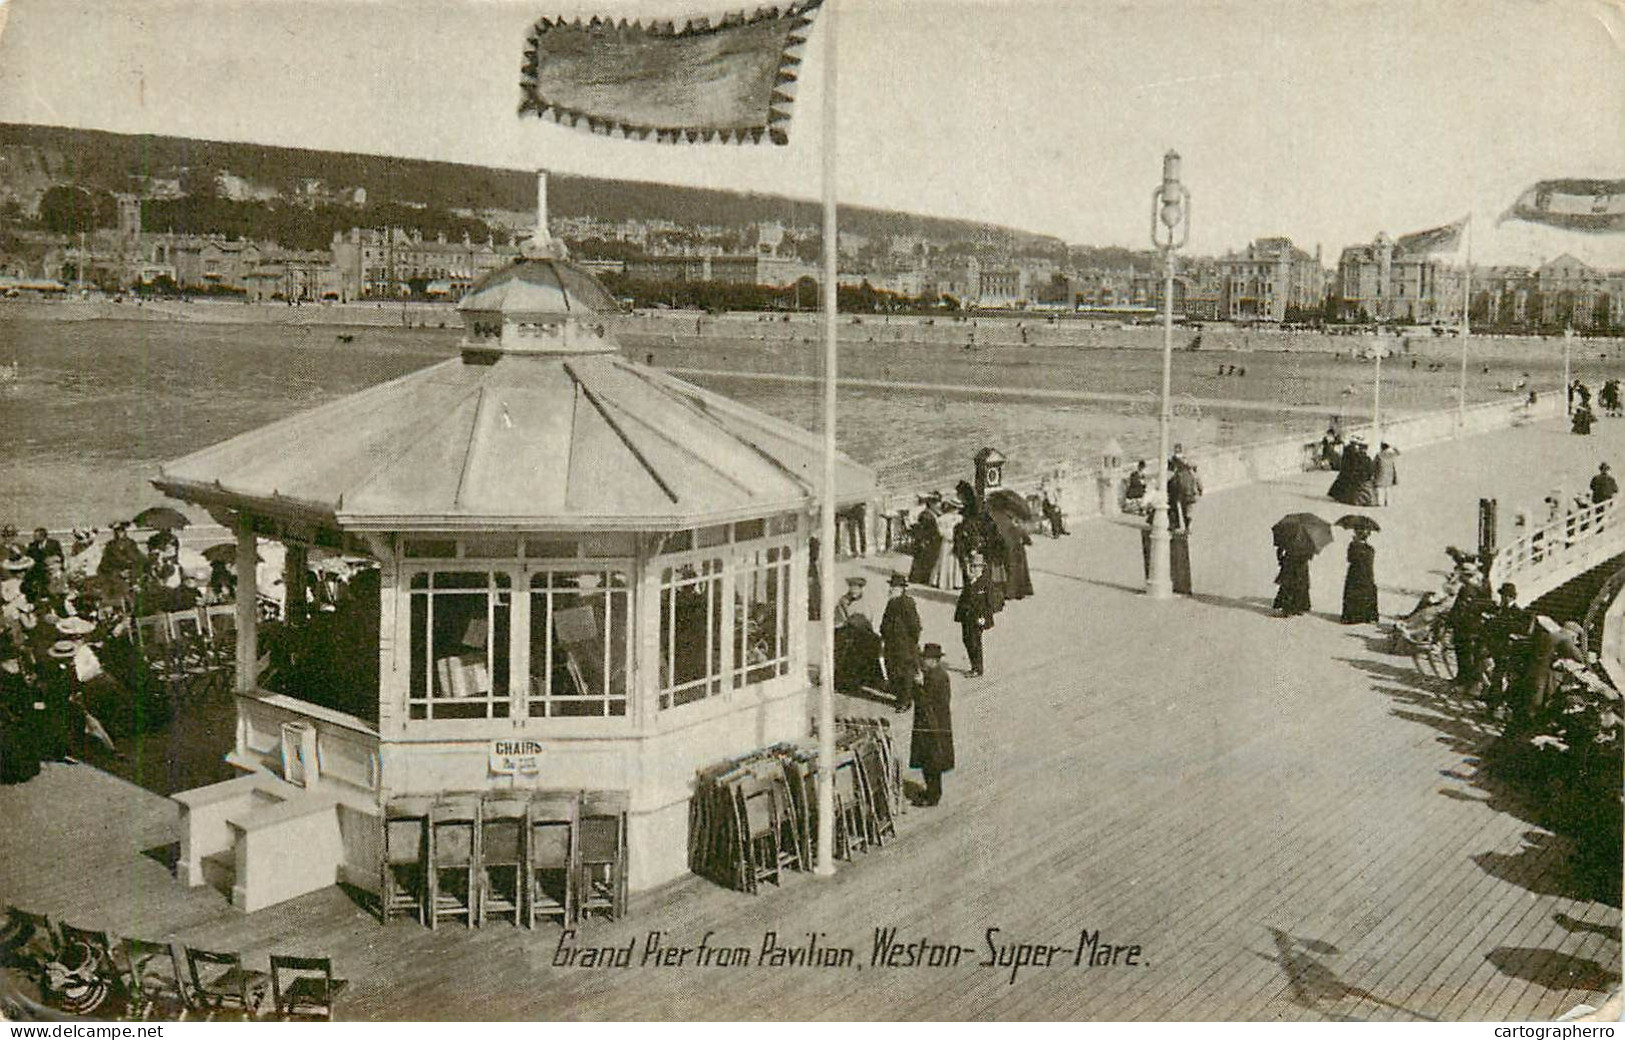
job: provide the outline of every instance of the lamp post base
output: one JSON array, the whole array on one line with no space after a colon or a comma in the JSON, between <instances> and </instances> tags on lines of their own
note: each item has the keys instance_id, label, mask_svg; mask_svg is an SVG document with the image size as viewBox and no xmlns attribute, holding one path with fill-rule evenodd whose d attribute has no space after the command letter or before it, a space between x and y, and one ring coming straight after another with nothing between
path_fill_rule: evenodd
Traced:
<instances>
[{"instance_id":1,"label":"lamp post base","mask_svg":"<svg viewBox=\"0 0 1625 1040\"><path fill-rule=\"evenodd\" d=\"M1156 600L1172 599L1174 595L1170 564L1171 558L1171 536L1166 508L1159 507L1154 512L1149 535L1149 559L1147 569L1146 594Z\"/></svg>"}]
</instances>

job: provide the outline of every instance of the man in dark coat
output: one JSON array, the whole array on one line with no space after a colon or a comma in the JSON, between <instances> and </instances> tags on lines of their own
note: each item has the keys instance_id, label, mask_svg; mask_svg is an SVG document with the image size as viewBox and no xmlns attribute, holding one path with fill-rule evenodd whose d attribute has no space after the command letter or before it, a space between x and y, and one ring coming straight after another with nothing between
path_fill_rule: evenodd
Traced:
<instances>
[{"instance_id":1,"label":"man in dark coat","mask_svg":"<svg viewBox=\"0 0 1625 1040\"><path fill-rule=\"evenodd\" d=\"M918 804L925 806L937 806L941 797L941 775L954 768L955 762L950 704L951 692L950 680L943 665L943 650L937 643L927 643L922 654L925 667L923 687L917 698L911 740L910 767L921 769L925 783L925 791Z\"/></svg>"},{"instance_id":2,"label":"man in dark coat","mask_svg":"<svg viewBox=\"0 0 1625 1040\"><path fill-rule=\"evenodd\" d=\"M963 643L969 662L969 677L978 677L984 674L983 632L993 626L993 615L988 596L988 585L985 565L978 559L973 559L968 580L961 590L956 603L954 618L961 626Z\"/></svg>"},{"instance_id":3,"label":"man in dark coat","mask_svg":"<svg viewBox=\"0 0 1625 1040\"><path fill-rule=\"evenodd\" d=\"M1534 613L1517 605L1517 586L1505 582L1498 591L1500 599L1485 625L1485 647L1491 661L1491 672L1482 698L1492 707L1508 701L1515 712L1520 712L1527 698L1526 684L1534 623Z\"/></svg>"},{"instance_id":4,"label":"man in dark coat","mask_svg":"<svg viewBox=\"0 0 1625 1040\"><path fill-rule=\"evenodd\" d=\"M46 528L36 528L33 539L27 546L25 552L33 560L35 568L43 573L45 569L47 560L53 557L65 565L66 559L61 543L50 536Z\"/></svg>"},{"instance_id":5,"label":"man in dark coat","mask_svg":"<svg viewBox=\"0 0 1625 1040\"><path fill-rule=\"evenodd\" d=\"M1618 493L1618 485L1616 481L1611 475L1608 463L1604 462L1599 465L1598 473L1591 479L1589 486L1593 502L1598 503L1608 500Z\"/></svg>"},{"instance_id":6,"label":"man in dark coat","mask_svg":"<svg viewBox=\"0 0 1625 1040\"><path fill-rule=\"evenodd\" d=\"M836 689L844 693L855 693L865 687L884 688L885 682L880 663L880 640L860 606L866 580L860 576L849 576L847 580L848 591L835 606L834 656Z\"/></svg>"},{"instance_id":7,"label":"man in dark coat","mask_svg":"<svg viewBox=\"0 0 1625 1040\"><path fill-rule=\"evenodd\" d=\"M922 629L916 603L909 594L907 577L895 572L889 580L891 595L882 619L881 636L889 690L894 698L894 710L905 711L914 700L915 683L920 664L919 643Z\"/></svg>"},{"instance_id":8,"label":"man in dark coat","mask_svg":"<svg viewBox=\"0 0 1625 1040\"><path fill-rule=\"evenodd\" d=\"M1170 530L1189 530L1195 505L1204 491L1195 466L1181 455L1175 455L1175 465L1170 474L1167 487Z\"/></svg>"},{"instance_id":9,"label":"man in dark coat","mask_svg":"<svg viewBox=\"0 0 1625 1040\"><path fill-rule=\"evenodd\" d=\"M1482 583L1482 578L1476 565L1468 564L1461 568L1463 580L1454 602L1449 609L1448 615L1457 666L1456 684L1471 691L1475 697L1482 687L1483 645L1485 615L1493 606Z\"/></svg>"},{"instance_id":10,"label":"man in dark coat","mask_svg":"<svg viewBox=\"0 0 1625 1040\"><path fill-rule=\"evenodd\" d=\"M134 584L146 573L146 557L129 536L127 521L113 524L112 539L106 547L100 560L97 573L101 575L117 575Z\"/></svg>"}]
</instances>

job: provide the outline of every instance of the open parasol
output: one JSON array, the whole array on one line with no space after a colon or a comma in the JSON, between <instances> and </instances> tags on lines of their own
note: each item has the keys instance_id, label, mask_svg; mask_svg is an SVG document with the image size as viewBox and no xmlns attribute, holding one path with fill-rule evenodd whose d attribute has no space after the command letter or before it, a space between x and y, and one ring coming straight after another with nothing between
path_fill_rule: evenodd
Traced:
<instances>
[{"instance_id":1,"label":"open parasol","mask_svg":"<svg viewBox=\"0 0 1625 1040\"><path fill-rule=\"evenodd\" d=\"M1285 516L1271 527L1275 546L1286 551L1314 555L1333 541L1332 526L1318 515L1307 513L1296 513Z\"/></svg>"},{"instance_id":2,"label":"open parasol","mask_svg":"<svg viewBox=\"0 0 1625 1040\"><path fill-rule=\"evenodd\" d=\"M1031 509L1020 495L1008 489L998 489L987 494L985 505L988 512L1004 512L1021 521L1028 521L1032 519Z\"/></svg>"},{"instance_id":3,"label":"open parasol","mask_svg":"<svg viewBox=\"0 0 1625 1040\"><path fill-rule=\"evenodd\" d=\"M1365 531L1370 534L1381 530L1380 524L1371 517L1359 514L1347 514L1335 521L1335 526L1355 531Z\"/></svg>"},{"instance_id":4,"label":"open parasol","mask_svg":"<svg viewBox=\"0 0 1625 1040\"><path fill-rule=\"evenodd\" d=\"M138 528L153 530L177 530L186 528L190 523L189 519L177 510L167 506L155 506L144 510L132 518L132 523Z\"/></svg>"}]
</instances>

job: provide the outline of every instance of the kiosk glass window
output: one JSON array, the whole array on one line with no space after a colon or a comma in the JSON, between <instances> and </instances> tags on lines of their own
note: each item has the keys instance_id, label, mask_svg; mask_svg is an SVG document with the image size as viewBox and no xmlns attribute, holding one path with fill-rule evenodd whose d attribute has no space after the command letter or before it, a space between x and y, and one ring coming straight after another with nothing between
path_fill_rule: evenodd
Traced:
<instances>
[{"instance_id":1,"label":"kiosk glass window","mask_svg":"<svg viewBox=\"0 0 1625 1040\"><path fill-rule=\"evenodd\" d=\"M583 573L552 571L530 575L530 665L528 711L530 717L626 716L629 661L629 584L624 573L616 571Z\"/></svg>"},{"instance_id":2,"label":"kiosk glass window","mask_svg":"<svg viewBox=\"0 0 1625 1040\"><path fill-rule=\"evenodd\" d=\"M786 545L745 552L737 558L734 575L733 648L733 688L763 682L786 673L789 662L789 611L787 598L790 581L790 549Z\"/></svg>"},{"instance_id":3,"label":"kiosk glass window","mask_svg":"<svg viewBox=\"0 0 1625 1040\"><path fill-rule=\"evenodd\" d=\"M717 557L664 568L661 580L660 658L659 703L662 710L691 703L722 691L722 658L723 562Z\"/></svg>"},{"instance_id":4,"label":"kiosk glass window","mask_svg":"<svg viewBox=\"0 0 1625 1040\"><path fill-rule=\"evenodd\" d=\"M410 653L409 718L414 720L507 718L510 714L510 638L512 614L512 578L502 572L437 570L413 575L410 581Z\"/></svg>"}]
</instances>

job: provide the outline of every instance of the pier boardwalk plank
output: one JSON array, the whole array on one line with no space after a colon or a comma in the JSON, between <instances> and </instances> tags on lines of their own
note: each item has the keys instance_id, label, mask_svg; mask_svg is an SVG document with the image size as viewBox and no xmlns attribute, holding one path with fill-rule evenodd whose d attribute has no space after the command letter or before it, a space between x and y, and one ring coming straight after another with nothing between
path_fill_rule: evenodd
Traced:
<instances>
[{"instance_id":1,"label":"pier boardwalk plank","mask_svg":"<svg viewBox=\"0 0 1625 1040\"><path fill-rule=\"evenodd\" d=\"M988 677L967 679L947 594L919 591L927 639L944 644L952 669L959 768L946 777L944 804L904 815L898 843L860 856L829 880L798 875L754 898L689 878L635 899L628 921L585 924L567 944L559 929L381 927L352 895L336 887L246 916L212 888L184 889L168 873L178 814L171 802L84 765L50 765L30 783L0 790L0 898L84 926L241 951L258 968L272 952L327 954L351 984L339 1012L349 1019L907 1019L1538 1019L1602 1000L1620 981L1620 914L1575 881L1571 846L1476 771L1491 730L1480 711L1389 653L1378 627L1338 625L1345 542L1335 543L1314 562L1315 615L1274 619L1270 523L1300 509L1333 519L1349 511L1322 497L1331 474L1308 474L1208 496L1197 508L1191 546L1198 596L1157 604L1142 596L1138 530L1126 521L1095 521L1030 548L1037 597L1009 604L987 637ZM1625 462L1625 423L1604 421L1593 438L1574 438L1548 423L1404 453L1393 506L1374 509L1383 613L1404 612L1443 569L1445 544L1474 545L1478 497L1498 497L1504 519L1561 485L1577 493L1602 459ZM748 966L669 968L640 963L652 931L662 945L748 948ZM957 963L911 967L872 963L876 930L896 928L895 942L960 947ZM818 946L853 950L847 968L761 964L764 941L805 949L811 932ZM1063 946L1048 967L983 966L992 942ZM633 948L630 968L554 966L560 946ZM1082 931L1111 947L1138 946L1137 964L1074 965ZM875 578L901 564L893 556L844 563ZM842 712L890 715L886 707L843 699Z\"/></svg>"}]
</instances>

